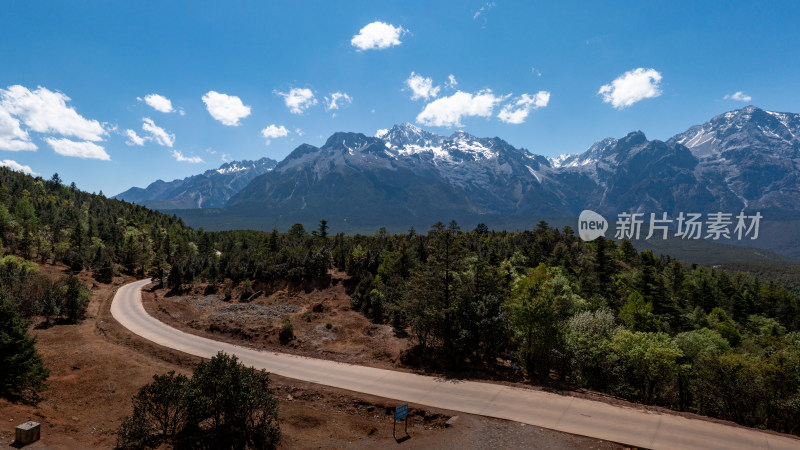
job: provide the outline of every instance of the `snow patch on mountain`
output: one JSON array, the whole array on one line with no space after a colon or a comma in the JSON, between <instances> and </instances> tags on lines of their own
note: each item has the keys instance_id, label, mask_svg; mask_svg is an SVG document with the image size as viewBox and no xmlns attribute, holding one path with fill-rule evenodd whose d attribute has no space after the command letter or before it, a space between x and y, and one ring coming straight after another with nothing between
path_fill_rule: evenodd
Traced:
<instances>
[{"instance_id":1,"label":"snow patch on mountain","mask_svg":"<svg viewBox=\"0 0 800 450\"><path fill-rule=\"evenodd\" d=\"M576 156L575 154L562 154L557 157L553 158L548 156L547 159L550 163L553 168L559 168L563 166L564 162Z\"/></svg>"}]
</instances>

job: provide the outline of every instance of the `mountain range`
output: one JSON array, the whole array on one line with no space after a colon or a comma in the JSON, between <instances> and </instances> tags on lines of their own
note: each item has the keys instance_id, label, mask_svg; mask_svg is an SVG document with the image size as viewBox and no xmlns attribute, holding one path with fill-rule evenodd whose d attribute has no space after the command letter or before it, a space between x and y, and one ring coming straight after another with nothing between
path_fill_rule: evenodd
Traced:
<instances>
[{"instance_id":1,"label":"mountain range","mask_svg":"<svg viewBox=\"0 0 800 450\"><path fill-rule=\"evenodd\" d=\"M255 178L272 170L276 165L278 161L265 157L255 161L248 160L228 162L216 169L207 171L202 174L168 182L161 180L152 183L145 188L133 187L115 196L115 198L143 205L155 209L161 209L220 208L226 205L231 196L235 194L245 187Z\"/></svg>"},{"instance_id":2,"label":"mountain range","mask_svg":"<svg viewBox=\"0 0 800 450\"><path fill-rule=\"evenodd\" d=\"M269 229L298 223L313 224L324 218L349 230L420 227L454 218L468 226L482 222L498 228L532 223L533 218L575 218L582 209L592 209L614 219L619 212L666 212L673 216L680 212L721 212L759 211L773 218L800 219L800 114L772 112L749 106L716 116L665 141L649 140L641 131L599 141L583 153L550 158L510 145L499 137L479 138L460 130L445 137L404 122L376 136L343 132L333 134L322 147L302 144L280 162L229 163L253 168L237 172L236 184L221 169L171 183L157 182L144 190L133 188L117 197L161 209L212 208L177 211L186 221L213 229L232 227Z\"/></svg>"}]
</instances>

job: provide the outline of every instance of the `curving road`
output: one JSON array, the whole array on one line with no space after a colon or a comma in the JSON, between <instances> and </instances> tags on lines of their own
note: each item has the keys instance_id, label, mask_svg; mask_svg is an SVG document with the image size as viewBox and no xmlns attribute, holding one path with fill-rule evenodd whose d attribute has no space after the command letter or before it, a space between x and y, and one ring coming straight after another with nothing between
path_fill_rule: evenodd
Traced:
<instances>
[{"instance_id":1,"label":"curving road","mask_svg":"<svg viewBox=\"0 0 800 450\"><path fill-rule=\"evenodd\" d=\"M695 448L718 449L800 449L800 440L749 429L658 413L544 392L480 382L443 380L438 378L271 352L260 351L217 341L182 332L159 321L146 313L141 300L141 290L150 280L143 280L122 286L116 293L111 306L112 315L119 323L134 333L159 345L208 359L220 351L235 355L246 365L291 378L397 400L398 404L408 402L456 411L511 420L569 433L597 438L645 448L662 449Z\"/></svg>"}]
</instances>

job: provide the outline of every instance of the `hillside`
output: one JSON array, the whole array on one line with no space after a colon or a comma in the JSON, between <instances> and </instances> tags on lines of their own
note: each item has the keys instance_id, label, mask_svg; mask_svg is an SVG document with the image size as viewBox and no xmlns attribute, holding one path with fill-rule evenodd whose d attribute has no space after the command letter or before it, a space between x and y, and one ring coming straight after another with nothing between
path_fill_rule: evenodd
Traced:
<instances>
[{"instance_id":1,"label":"hillside","mask_svg":"<svg viewBox=\"0 0 800 450\"><path fill-rule=\"evenodd\" d=\"M196 239L195 232L183 224L182 220L141 206L85 192L63 185L57 175L47 181L0 167L0 238L7 252L42 263L63 263L76 272L84 269L95 271L98 276L108 280L117 270L143 275L157 254L163 253L171 260L184 257L189 253L188 243Z\"/></svg>"}]
</instances>

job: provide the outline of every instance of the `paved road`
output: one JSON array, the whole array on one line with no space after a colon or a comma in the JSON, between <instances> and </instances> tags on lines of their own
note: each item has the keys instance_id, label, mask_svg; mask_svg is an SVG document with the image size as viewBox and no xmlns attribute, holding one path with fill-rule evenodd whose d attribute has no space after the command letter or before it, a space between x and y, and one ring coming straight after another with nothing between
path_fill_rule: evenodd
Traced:
<instances>
[{"instance_id":1,"label":"paved road","mask_svg":"<svg viewBox=\"0 0 800 450\"><path fill-rule=\"evenodd\" d=\"M141 303L141 288L150 281L144 280L125 285L119 289L111 305L112 316L132 332L157 344L200 357L209 358L221 351L235 355L245 364L286 377L398 400L398 404L409 402L439 408L511 420L555 430L652 449L704 448L713 449L800 449L800 440L753 430L608 404L538 391L479 382L443 380L438 378L271 352L259 351L188 334L168 326L147 314Z\"/></svg>"}]
</instances>

